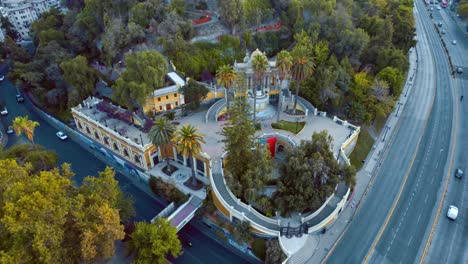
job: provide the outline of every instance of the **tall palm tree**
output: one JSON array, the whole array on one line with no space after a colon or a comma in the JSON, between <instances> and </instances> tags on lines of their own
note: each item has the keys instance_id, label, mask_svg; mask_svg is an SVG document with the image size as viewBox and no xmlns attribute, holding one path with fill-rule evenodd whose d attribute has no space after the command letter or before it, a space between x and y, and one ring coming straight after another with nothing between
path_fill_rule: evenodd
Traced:
<instances>
[{"instance_id":1,"label":"tall palm tree","mask_svg":"<svg viewBox=\"0 0 468 264\"><path fill-rule=\"evenodd\" d=\"M255 76L256 85L255 85L253 85L253 92L254 104L253 115L253 119L254 125L256 122L256 93L257 89L256 84L257 85L260 86L262 85L263 76L267 69L269 64L268 60L264 54L255 54L253 58L252 59L252 65Z\"/></svg>"},{"instance_id":2,"label":"tall palm tree","mask_svg":"<svg viewBox=\"0 0 468 264\"><path fill-rule=\"evenodd\" d=\"M220 66L216 74L217 81L219 85L223 86L226 90L227 115L229 116L229 91L233 84L236 80L237 76L234 69L229 65L223 65L225 66Z\"/></svg>"},{"instance_id":3,"label":"tall palm tree","mask_svg":"<svg viewBox=\"0 0 468 264\"><path fill-rule=\"evenodd\" d=\"M283 80L287 78L293 65L293 59L290 53L286 50L283 50L277 54L275 65L278 69L279 70L280 88L280 93L278 105L277 118L277 122L279 122L281 106L281 98L282 86Z\"/></svg>"},{"instance_id":4,"label":"tall palm tree","mask_svg":"<svg viewBox=\"0 0 468 264\"><path fill-rule=\"evenodd\" d=\"M197 133L198 129L193 126L189 124L181 127L180 129L175 132L175 135L172 141L176 146L177 150L184 156L188 156L191 165L192 171L192 185L194 186L196 185L195 168L195 164L193 164L193 155L200 153L201 149L201 144L205 142L203 134Z\"/></svg>"},{"instance_id":5,"label":"tall palm tree","mask_svg":"<svg viewBox=\"0 0 468 264\"><path fill-rule=\"evenodd\" d=\"M176 130L176 126L167 119L168 118L162 117L164 118L157 118L148 134L151 141L155 146L159 146L165 157L167 165L167 169L170 173L172 170L170 163L170 159L167 150L170 145L171 145L174 134Z\"/></svg>"},{"instance_id":6,"label":"tall palm tree","mask_svg":"<svg viewBox=\"0 0 468 264\"><path fill-rule=\"evenodd\" d=\"M34 133L35 127L40 126L39 122L35 121L29 120L28 116L23 116L25 117L17 117L13 120L11 128L15 131L17 136L19 136L24 133L25 135L32 144L34 149L36 149L36 147L34 141Z\"/></svg>"},{"instance_id":7,"label":"tall palm tree","mask_svg":"<svg viewBox=\"0 0 468 264\"><path fill-rule=\"evenodd\" d=\"M307 78L314 73L315 65L309 49L304 45L296 45L292 51L293 65L291 71L292 78L296 81L296 90L293 110L296 115L297 100L299 92L301 80L302 81Z\"/></svg>"}]
</instances>

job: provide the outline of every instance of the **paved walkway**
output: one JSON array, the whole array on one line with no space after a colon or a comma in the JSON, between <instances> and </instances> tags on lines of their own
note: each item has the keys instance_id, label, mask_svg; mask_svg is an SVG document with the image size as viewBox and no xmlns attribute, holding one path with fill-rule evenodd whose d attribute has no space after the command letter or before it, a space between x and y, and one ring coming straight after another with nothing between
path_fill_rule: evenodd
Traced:
<instances>
[{"instance_id":1,"label":"paved walkway","mask_svg":"<svg viewBox=\"0 0 468 264\"><path fill-rule=\"evenodd\" d=\"M402 104L398 112L395 110L389 117L385 126L369 154L363 167L356 175L357 182L348 204L338 218L331 227L325 234L313 235L320 241L314 249L308 247L304 247L291 257L290 263L321 263L330 249L337 241L340 236L344 231L348 224L352 219L363 197L365 197L372 183L373 177L377 172L383 159L383 154L388 145L387 143L391 137L397 124L402 111L404 110L407 99L408 92L412 88L417 66L417 54L413 47L409 56L410 64L407 80L403 91L395 107L398 108L398 103ZM301 262L297 262L297 258L301 258ZM296 255L301 256L296 258Z\"/></svg>"}]
</instances>

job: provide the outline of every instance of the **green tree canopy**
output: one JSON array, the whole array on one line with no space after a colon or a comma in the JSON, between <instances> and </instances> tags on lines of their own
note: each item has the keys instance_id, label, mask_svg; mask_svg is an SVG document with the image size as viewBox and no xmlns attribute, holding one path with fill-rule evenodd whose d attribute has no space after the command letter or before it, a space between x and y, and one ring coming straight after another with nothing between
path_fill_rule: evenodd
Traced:
<instances>
[{"instance_id":1,"label":"green tree canopy","mask_svg":"<svg viewBox=\"0 0 468 264\"><path fill-rule=\"evenodd\" d=\"M184 95L184 98L185 102L184 107L188 108L189 109L194 110L198 108L203 100L207 95L209 91L204 85L200 84L195 81L191 79L189 79L185 86L184 86L180 89L182 94Z\"/></svg>"},{"instance_id":2,"label":"green tree canopy","mask_svg":"<svg viewBox=\"0 0 468 264\"><path fill-rule=\"evenodd\" d=\"M95 89L95 85L98 79L97 71L88 65L88 60L83 56L80 55L74 58L64 61L59 65L62 70L64 79L72 86L72 90L69 94L68 101L68 106L72 107L93 93Z\"/></svg>"},{"instance_id":3,"label":"green tree canopy","mask_svg":"<svg viewBox=\"0 0 468 264\"><path fill-rule=\"evenodd\" d=\"M176 257L182 254L182 247L177 235L176 228L172 226L165 218L159 218L153 223L140 222L136 224L135 229L131 236L131 243L132 247L136 252L134 263L143 264L152 264L154 263L161 264L166 262L165 256L169 254Z\"/></svg>"},{"instance_id":4,"label":"green tree canopy","mask_svg":"<svg viewBox=\"0 0 468 264\"><path fill-rule=\"evenodd\" d=\"M131 111L133 108L133 100L139 104L144 105L147 97L155 90L162 87L164 83L164 77L168 71L168 66L166 61L160 53L156 51L144 51L142 52L132 53L125 56L126 69L117 80L113 87L114 91L114 98L119 102L127 106Z\"/></svg>"},{"instance_id":5,"label":"green tree canopy","mask_svg":"<svg viewBox=\"0 0 468 264\"><path fill-rule=\"evenodd\" d=\"M302 212L306 210L314 210L320 207L325 200L333 193L337 184L341 181L345 181L352 184L355 173L352 168L346 165L342 165L338 164L331 151L332 137L325 131L321 132L312 134L312 141L302 141L300 145L287 153L285 163L281 165L280 172L280 177L277 191L274 195L274 200L278 208L282 215L287 215L294 212Z\"/></svg>"},{"instance_id":6,"label":"green tree canopy","mask_svg":"<svg viewBox=\"0 0 468 264\"><path fill-rule=\"evenodd\" d=\"M108 169L96 181L85 180L94 184L86 184L78 188L74 186L71 180L74 174L70 169L70 165L64 163L60 168L34 173L30 164L19 165L16 160L6 159L0 161L0 224L2 228L0 235L0 256L3 263L94 263L108 260L114 253L114 241L124 237L123 227L120 223L119 210L108 198L113 199L119 194L112 195L114 186L112 175Z\"/></svg>"}]
</instances>

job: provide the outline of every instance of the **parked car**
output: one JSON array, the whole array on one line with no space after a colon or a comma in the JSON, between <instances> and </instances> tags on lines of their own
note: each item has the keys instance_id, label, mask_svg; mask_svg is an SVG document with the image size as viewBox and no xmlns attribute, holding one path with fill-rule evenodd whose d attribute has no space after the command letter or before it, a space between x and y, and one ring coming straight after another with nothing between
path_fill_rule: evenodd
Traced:
<instances>
[{"instance_id":1,"label":"parked car","mask_svg":"<svg viewBox=\"0 0 468 264\"><path fill-rule=\"evenodd\" d=\"M450 205L447 213L447 217L452 220L456 220L456 219L458 215L458 208L452 205Z\"/></svg>"},{"instance_id":2,"label":"parked car","mask_svg":"<svg viewBox=\"0 0 468 264\"><path fill-rule=\"evenodd\" d=\"M433 11L435 9L432 7L431 6L430 11Z\"/></svg>"},{"instance_id":3,"label":"parked car","mask_svg":"<svg viewBox=\"0 0 468 264\"><path fill-rule=\"evenodd\" d=\"M11 127L8 127L6 131L7 134L11 134L15 132L14 131Z\"/></svg>"},{"instance_id":4,"label":"parked car","mask_svg":"<svg viewBox=\"0 0 468 264\"><path fill-rule=\"evenodd\" d=\"M463 68L459 67L456 69L456 72L460 74L463 73Z\"/></svg>"},{"instance_id":5,"label":"parked car","mask_svg":"<svg viewBox=\"0 0 468 264\"><path fill-rule=\"evenodd\" d=\"M436 9L441 10L441 7L439 6L436 7L438 8Z\"/></svg>"},{"instance_id":6,"label":"parked car","mask_svg":"<svg viewBox=\"0 0 468 264\"><path fill-rule=\"evenodd\" d=\"M446 32L446 30L441 30L441 34L445 34Z\"/></svg>"},{"instance_id":7,"label":"parked car","mask_svg":"<svg viewBox=\"0 0 468 264\"><path fill-rule=\"evenodd\" d=\"M8 115L8 111L6 107L2 107L4 108L0 111L0 114L4 116L7 115Z\"/></svg>"},{"instance_id":8,"label":"parked car","mask_svg":"<svg viewBox=\"0 0 468 264\"><path fill-rule=\"evenodd\" d=\"M16 101L19 103L23 103L24 101L24 99L21 94L17 94L16 97Z\"/></svg>"},{"instance_id":9,"label":"parked car","mask_svg":"<svg viewBox=\"0 0 468 264\"><path fill-rule=\"evenodd\" d=\"M464 174L463 170L462 170L459 168L458 167L455 171L455 177L460 179L462 178Z\"/></svg>"},{"instance_id":10,"label":"parked car","mask_svg":"<svg viewBox=\"0 0 468 264\"><path fill-rule=\"evenodd\" d=\"M64 132L58 131L56 134L56 136L62 140L64 140L68 139L68 136L63 133Z\"/></svg>"},{"instance_id":11,"label":"parked car","mask_svg":"<svg viewBox=\"0 0 468 264\"><path fill-rule=\"evenodd\" d=\"M0 75L0 81L3 81L5 77L2 75Z\"/></svg>"}]
</instances>

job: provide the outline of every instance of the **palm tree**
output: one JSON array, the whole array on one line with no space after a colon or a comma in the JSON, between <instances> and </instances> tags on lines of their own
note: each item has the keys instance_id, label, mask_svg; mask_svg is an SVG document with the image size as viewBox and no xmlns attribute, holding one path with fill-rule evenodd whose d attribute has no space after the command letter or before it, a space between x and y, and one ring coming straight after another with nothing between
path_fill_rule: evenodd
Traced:
<instances>
[{"instance_id":1,"label":"palm tree","mask_svg":"<svg viewBox=\"0 0 468 264\"><path fill-rule=\"evenodd\" d=\"M201 149L201 144L206 142L204 140L204 135L197 133L198 129L193 126L189 124L181 127L180 129L175 132L175 135L172 141L176 146L177 150L184 156L187 156L191 165L192 171L192 185L195 186L196 184L195 170L195 166L193 163L193 155L200 153Z\"/></svg>"},{"instance_id":2,"label":"palm tree","mask_svg":"<svg viewBox=\"0 0 468 264\"><path fill-rule=\"evenodd\" d=\"M305 45L296 45L292 51L293 65L291 71L292 77L296 82L296 90L293 110L296 115L297 100L299 92L301 80L302 81L307 78L314 73L315 67L315 63L314 65L313 59L309 50Z\"/></svg>"},{"instance_id":3,"label":"palm tree","mask_svg":"<svg viewBox=\"0 0 468 264\"><path fill-rule=\"evenodd\" d=\"M223 86L226 90L227 115L229 116L229 91L235 81L237 77L237 76L234 69L229 65L224 65L219 68L216 74L217 81L219 85Z\"/></svg>"},{"instance_id":4,"label":"palm tree","mask_svg":"<svg viewBox=\"0 0 468 264\"><path fill-rule=\"evenodd\" d=\"M255 76L256 83L253 87L254 108L253 111L253 119L254 125L256 122L256 93L257 89L256 85L261 86L262 82L263 76L268 67L269 62L268 61L268 60L264 54L255 54L253 58L252 59L252 65Z\"/></svg>"},{"instance_id":5,"label":"palm tree","mask_svg":"<svg viewBox=\"0 0 468 264\"><path fill-rule=\"evenodd\" d=\"M293 64L293 59L289 52L287 50L283 50L277 54L275 66L279 69L280 89L280 93L278 105L277 118L277 122L279 122L281 106L281 98L282 84L283 80L289 76L291 68L292 68Z\"/></svg>"},{"instance_id":6,"label":"palm tree","mask_svg":"<svg viewBox=\"0 0 468 264\"><path fill-rule=\"evenodd\" d=\"M23 133L24 133L32 145L34 150L38 150L35 144L34 139L34 131L36 127L40 125L39 122L35 121L29 120L28 116L23 116L25 117L17 117L13 120L11 128L15 131L17 136L19 136ZM43 166L43 168L47 169L47 165L44 159L44 157L40 156Z\"/></svg>"},{"instance_id":7,"label":"palm tree","mask_svg":"<svg viewBox=\"0 0 468 264\"><path fill-rule=\"evenodd\" d=\"M40 126L39 122L35 121L29 120L28 116L23 116L25 117L17 117L13 120L11 128L15 131L17 136L19 136L23 133L25 134L28 139L32 144L34 149L36 149L36 147L34 141L34 131L35 127Z\"/></svg>"},{"instance_id":8,"label":"palm tree","mask_svg":"<svg viewBox=\"0 0 468 264\"><path fill-rule=\"evenodd\" d=\"M162 118L157 118L148 135L151 141L155 146L159 146L163 153L165 157L167 165L167 171L171 172L172 168L170 164L170 159L167 150L169 148L175 132L177 127L166 118L164 117Z\"/></svg>"}]
</instances>

